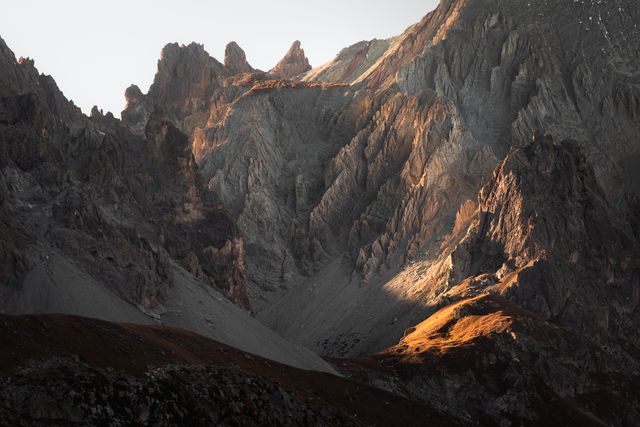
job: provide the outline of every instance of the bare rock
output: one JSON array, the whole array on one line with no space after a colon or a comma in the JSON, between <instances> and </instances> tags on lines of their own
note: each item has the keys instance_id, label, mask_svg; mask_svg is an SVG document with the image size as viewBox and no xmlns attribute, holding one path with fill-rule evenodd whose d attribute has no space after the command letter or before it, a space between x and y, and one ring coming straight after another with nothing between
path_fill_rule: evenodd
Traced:
<instances>
[{"instance_id":1,"label":"bare rock","mask_svg":"<svg viewBox=\"0 0 640 427\"><path fill-rule=\"evenodd\" d=\"M301 47L301 42L296 40L292 45L282 60L276 64L274 68L269 71L269 74L279 79L287 80L292 79L312 69L305 55L304 51Z\"/></svg>"},{"instance_id":2,"label":"bare rock","mask_svg":"<svg viewBox=\"0 0 640 427\"><path fill-rule=\"evenodd\" d=\"M224 65L231 75L246 73L249 73L253 71L253 69L249 64L246 59L245 53L236 42L232 41L233 42L228 43L225 49Z\"/></svg>"},{"instance_id":3,"label":"bare rock","mask_svg":"<svg viewBox=\"0 0 640 427\"><path fill-rule=\"evenodd\" d=\"M125 92L126 105L121 114L123 124L129 128L134 134L143 135L148 121L152 112L152 106L151 102L142 92L139 87L135 85L131 85Z\"/></svg>"}]
</instances>

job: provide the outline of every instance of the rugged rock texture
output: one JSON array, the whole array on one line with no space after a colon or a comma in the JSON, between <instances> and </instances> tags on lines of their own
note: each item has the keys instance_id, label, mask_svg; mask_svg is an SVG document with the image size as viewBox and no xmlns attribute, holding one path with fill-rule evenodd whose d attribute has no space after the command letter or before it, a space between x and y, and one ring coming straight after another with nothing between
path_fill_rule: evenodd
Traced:
<instances>
[{"instance_id":1,"label":"rugged rock texture","mask_svg":"<svg viewBox=\"0 0 640 427\"><path fill-rule=\"evenodd\" d=\"M223 80L229 74L222 63L209 56L202 45L193 43L187 46L181 46L176 43L165 45L162 51L160 60L158 62L158 71L147 95L155 106L160 106L171 121L178 124L181 129L186 130L190 124L185 122L186 118L193 115L197 116L193 120L207 120L204 116L210 105L210 100L220 92Z\"/></svg>"},{"instance_id":2,"label":"rugged rock texture","mask_svg":"<svg viewBox=\"0 0 640 427\"><path fill-rule=\"evenodd\" d=\"M121 114L122 121L129 129L133 133L137 135L144 135L146 125L153 110L153 106L148 98L144 96L139 87L135 85L131 85L125 92L126 105L125 109Z\"/></svg>"},{"instance_id":3,"label":"rugged rock texture","mask_svg":"<svg viewBox=\"0 0 640 427\"><path fill-rule=\"evenodd\" d=\"M309 274L329 257L324 248L307 233L309 211L316 202L317 190L324 186L323 167L351 137L349 133L355 119L347 87L317 85L313 87L256 87L234 103L223 124L203 130L201 139L193 146L204 178L208 181L210 189L219 194L225 206L242 226L244 236L250 236L250 244L245 247L252 261L248 266L251 277L251 291L258 307L260 302L279 290L282 284L300 279L305 272Z\"/></svg>"},{"instance_id":4,"label":"rugged rock texture","mask_svg":"<svg viewBox=\"0 0 640 427\"><path fill-rule=\"evenodd\" d=\"M141 135L152 112L157 110L165 115L175 126L192 138L196 138L199 129L214 125L224 119L232 103L249 90L258 82L273 78L262 72L251 68L247 62L242 49L232 41L226 48L225 66L208 54L200 44L180 45L176 43L167 44L162 51L154 81L146 96L134 84L125 91L127 105L121 115L123 124L134 133Z\"/></svg>"},{"instance_id":5,"label":"rugged rock texture","mask_svg":"<svg viewBox=\"0 0 640 427\"><path fill-rule=\"evenodd\" d=\"M12 95L18 95L26 93L34 89L39 84L39 77L35 70L33 60L26 58L20 58L17 62L13 53L3 40L0 43L0 90L3 94Z\"/></svg>"},{"instance_id":6,"label":"rugged rock texture","mask_svg":"<svg viewBox=\"0 0 640 427\"><path fill-rule=\"evenodd\" d=\"M225 49L225 53L224 64L228 72L233 75L252 72L253 68L249 64L246 59L245 53L240 47L237 43L232 41L233 42L228 43Z\"/></svg>"},{"instance_id":7,"label":"rugged rock texture","mask_svg":"<svg viewBox=\"0 0 640 427\"><path fill-rule=\"evenodd\" d=\"M428 270L423 294L443 308L409 331L399 344L378 356L394 367L406 394L428 400L445 394L444 389L457 388L456 399L443 398L441 405L467 411L472 419L487 417L497 424L507 419L537 422L545 419L545 402L551 400L562 406L555 413L575 413L594 423L625 425L632 423L640 408L636 384L640 369L640 343L636 329L640 319L637 308L640 298L640 244L624 214L607 202L591 167L574 141L556 145L547 137L538 139L524 148L513 150L494 172L494 176L480 191L477 206L466 232L451 238L459 242ZM445 367L447 381L433 380L431 370Z\"/></svg>"},{"instance_id":8,"label":"rugged rock texture","mask_svg":"<svg viewBox=\"0 0 640 427\"><path fill-rule=\"evenodd\" d=\"M538 139L526 147L510 153L495 172L492 180L481 190L478 202L478 212L465 236L447 258L451 266L447 279L449 284L482 274L493 273L505 286L498 286L500 294L552 321L577 330L588 331L592 339L603 344L621 339L639 349L640 342L632 331L639 320L636 308L640 300L640 245L625 214L626 206L614 206L607 201L591 167L574 141L555 145L547 137ZM598 307L595 313L590 307Z\"/></svg>"},{"instance_id":9,"label":"rugged rock texture","mask_svg":"<svg viewBox=\"0 0 640 427\"><path fill-rule=\"evenodd\" d=\"M548 134L557 140L574 139L582 148L611 204L621 204L637 191L637 177L629 160L638 158L637 136L640 131L635 115L638 75L623 63L638 61L638 35L631 18L637 11L632 2L600 3L543 2L530 14L527 2L486 1L477 2L443 1L438 9L404 33L350 90L356 126L353 137L323 169L324 185L314 191L304 238L314 242L314 272L298 270L281 281L290 291L282 298L263 293L258 296L270 300L266 304L256 301L259 317L288 336L332 354L356 354L379 350L393 343L389 337L399 338L405 328L423 318L432 302L422 300L412 288L422 289L423 273L439 256L443 239L452 232L459 206L474 196L509 149L530 142L534 133ZM266 168L251 190L262 191L269 201L276 169ZM240 115L259 104L246 101L234 104L232 114ZM225 200L225 206L242 206L246 194L242 192L231 200ZM257 241L248 224L239 222L249 244ZM300 259L308 256L293 241L288 252ZM216 150L228 150L234 139L216 140ZM208 155L198 159L206 172ZM290 265L280 250L275 252L285 265ZM289 180L290 195L294 195L295 181ZM330 122L325 131L332 132L334 127ZM252 134L269 135L257 129Z\"/></svg>"},{"instance_id":10,"label":"rugged rock texture","mask_svg":"<svg viewBox=\"0 0 640 427\"><path fill-rule=\"evenodd\" d=\"M221 425L318 425L360 425L356 420L334 410L311 406L289 394L275 383L233 368L222 369L203 367L166 367L150 371L147 378L140 380L121 373L93 368L77 362L51 360L30 366L10 378L0 381L3 399L0 415L17 426L38 426L82 424L92 426L117 423L126 425L159 426L191 425L198 426Z\"/></svg>"},{"instance_id":11,"label":"rugged rock texture","mask_svg":"<svg viewBox=\"0 0 640 427\"><path fill-rule=\"evenodd\" d=\"M639 46L635 3L624 0L606 3L544 2L534 6L524 1L483 0L478 2L444 0L438 8L402 34L383 43L361 43L343 51L332 63L304 75L306 80L353 82L352 86L277 85L254 79L223 79L227 96L206 101L209 119L189 128L200 174L235 219L245 239L249 299L263 321L289 337L328 354L347 355L377 352L397 341L405 329L421 320L438 305L439 292L424 294L433 273L449 235L465 231L464 222L475 210L472 200L511 147L527 145L535 134L547 134L558 141L573 139L582 148L610 205L627 205L637 198L638 176L633 165L639 155L637 110L639 81L636 71ZM194 112L178 126L198 121ZM632 209L623 208L612 216L631 215ZM188 103L174 99L169 105Z\"/></svg>"},{"instance_id":12,"label":"rugged rock texture","mask_svg":"<svg viewBox=\"0 0 640 427\"><path fill-rule=\"evenodd\" d=\"M100 274L119 295L153 310L164 320L185 318L179 303L167 309L179 289L177 279L202 285L223 290L229 298L246 307L239 282L246 276L248 302L258 319L290 339L330 356L354 356L385 352L374 362L390 360L391 373L378 381L370 360L363 374L366 380L423 401L433 398L443 406L489 423L567 423L574 419L623 425L639 410L633 382L638 374L639 231L640 91L640 13L635 0L592 1L442 0L438 8L394 39L360 43L341 52L333 62L311 71L298 43L273 71L235 74L228 67L211 58L200 45L166 45L148 95L130 87L122 125L96 110L89 126L49 79L39 77L28 60L3 66L2 86L7 88L0 108L10 168L0 182L7 196L1 226L9 231L0 242L0 255L6 262L0 274L11 282L33 270L41 277L54 277L73 247L73 259L100 266ZM58 245L53 269L47 253L23 249L44 236L50 215L42 201L62 202L54 223L90 236L85 244ZM101 258L93 264L85 249L114 260L116 272ZM127 250L112 251L101 239L103 234ZM548 418L541 408L551 403L559 416ZM461 402L452 402L450 390L461 390ZM219 241L217 224L229 224ZM122 262L110 253L132 253ZM443 376L432 375L441 359ZM400 343L405 330L420 325ZM131 266L131 278L117 269ZM75 192L57 198L69 186ZM597 395L609 403L598 406Z\"/></svg>"},{"instance_id":13,"label":"rugged rock texture","mask_svg":"<svg viewBox=\"0 0 640 427\"><path fill-rule=\"evenodd\" d=\"M160 114L153 114L145 126L146 139L137 138L121 128L115 119L103 116L95 108L90 121L71 109L75 125L85 128L74 132L57 114L57 107L65 102L60 92L52 92L57 98L53 108L28 94L13 98L5 98L4 146L9 150L3 173L8 198L15 198L27 204L27 211L20 215L20 201L9 207L24 222L35 216L40 218L39 227L24 227L35 237L41 234L55 241L55 246L75 256L100 254L113 262L115 269L110 273L103 271L103 279L111 279L114 287L122 287L121 292L132 303L151 307L160 304L158 297L166 280L167 257L152 247L164 245L169 253L193 270L245 306L242 252L236 264L226 259L216 262L216 255L204 253L225 248L225 242L237 247L239 236L237 230L222 208L207 200L205 209L203 198L210 197L200 186L188 139ZM201 244L189 236L205 226L212 230ZM162 231L158 236L144 236L144 224L149 228L154 222ZM117 268L126 266L133 263L129 279L123 279ZM127 284L135 277L137 290L127 289ZM149 271L136 271L136 265L148 264ZM50 95L45 86L40 97L47 99ZM136 245L143 258L136 259ZM16 137L17 132L24 135L25 141ZM81 248L79 237L88 248ZM155 187L149 188L144 184L152 183ZM15 149L11 148L12 144L21 144ZM87 259L87 263L93 264L95 260Z\"/></svg>"},{"instance_id":14,"label":"rugged rock texture","mask_svg":"<svg viewBox=\"0 0 640 427\"><path fill-rule=\"evenodd\" d=\"M245 291L244 244L236 224L198 175L189 137L176 128L163 112L147 109L144 98L136 88L129 88L130 104L142 105L134 134L111 115L104 115L96 108L89 119L65 99L51 78L39 75L30 61L17 62L10 52L3 52L2 67L13 71L2 77L4 90L0 95L0 181L1 221L0 256L2 260L0 290L0 310L11 313L38 312L64 312L139 323L162 322L183 326L243 349L297 366L332 371L328 365L312 353L293 346L226 300L223 296L246 310L250 309ZM192 46L188 52L197 57L198 46ZM175 52L168 48L167 59ZM168 84L182 90L185 86Z\"/></svg>"},{"instance_id":15,"label":"rugged rock texture","mask_svg":"<svg viewBox=\"0 0 640 427\"><path fill-rule=\"evenodd\" d=\"M285 80L292 79L312 69L301 45L300 41L296 40L292 45L281 61L277 64L268 73L278 79L283 79Z\"/></svg>"}]
</instances>

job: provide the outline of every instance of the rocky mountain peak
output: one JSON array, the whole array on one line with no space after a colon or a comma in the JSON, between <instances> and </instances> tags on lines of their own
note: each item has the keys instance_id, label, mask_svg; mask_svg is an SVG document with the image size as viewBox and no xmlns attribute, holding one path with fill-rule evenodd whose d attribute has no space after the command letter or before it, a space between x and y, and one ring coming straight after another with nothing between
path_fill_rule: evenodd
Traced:
<instances>
[{"instance_id":1,"label":"rocky mountain peak","mask_svg":"<svg viewBox=\"0 0 640 427\"><path fill-rule=\"evenodd\" d=\"M152 106L149 100L142 92L139 87L135 85L131 85L126 89L125 94L126 105L124 111L122 111L121 116L123 122L134 134L143 135L145 130L146 125L152 111Z\"/></svg>"},{"instance_id":2,"label":"rocky mountain peak","mask_svg":"<svg viewBox=\"0 0 640 427\"><path fill-rule=\"evenodd\" d=\"M94 119L98 119L104 117L104 114L102 109L100 109L95 105L94 105L91 110L90 113L90 118Z\"/></svg>"},{"instance_id":3,"label":"rocky mountain peak","mask_svg":"<svg viewBox=\"0 0 640 427\"><path fill-rule=\"evenodd\" d=\"M28 58L20 58L17 62L14 54L6 44L2 38L0 38L0 95L12 95L25 93L36 87L39 74L35 68L34 61Z\"/></svg>"},{"instance_id":4,"label":"rocky mountain peak","mask_svg":"<svg viewBox=\"0 0 640 427\"><path fill-rule=\"evenodd\" d=\"M137 85L133 84L132 85L128 87L125 91L125 97L127 104L137 102L144 96L141 90Z\"/></svg>"},{"instance_id":5,"label":"rocky mountain peak","mask_svg":"<svg viewBox=\"0 0 640 427\"><path fill-rule=\"evenodd\" d=\"M162 105L169 119L179 124L189 115L205 111L212 95L220 86L220 82L229 75L223 64L218 61L207 53L202 44L192 43L188 45L180 45L176 43L169 43L162 50L157 72L148 94L153 105Z\"/></svg>"},{"instance_id":6,"label":"rocky mountain peak","mask_svg":"<svg viewBox=\"0 0 640 427\"><path fill-rule=\"evenodd\" d=\"M307 57L306 58L305 53L301 46L301 42L296 39L284 57L269 73L270 74L280 79L291 79L299 75L308 71L312 68Z\"/></svg>"},{"instance_id":7,"label":"rocky mountain peak","mask_svg":"<svg viewBox=\"0 0 640 427\"><path fill-rule=\"evenodd\" d=\"M231 41L233 42L228 43L225 49L225 55L224 64L230 74L234 75L244 73L251 72L254 70L247 61L245 52L235 41Z\"/></svg>"}]
</instances>

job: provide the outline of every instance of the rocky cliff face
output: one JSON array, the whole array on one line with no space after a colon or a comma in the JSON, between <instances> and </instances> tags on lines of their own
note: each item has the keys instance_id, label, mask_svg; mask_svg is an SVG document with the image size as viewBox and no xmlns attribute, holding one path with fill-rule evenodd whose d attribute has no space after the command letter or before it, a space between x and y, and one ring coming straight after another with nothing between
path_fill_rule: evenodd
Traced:
<instances>
[{"instance_id":1,"label":"rocky cliff face","mask_svg":"<svg viewBox=\"0 0 640 427\"><path fill-rule=\"evenodd\" d=\"M56 245L89 265L98 264L114 290L147 308L169 304L177 264L187 276L221 290L236 303L255 310L257 318L292 340L330 356L359 356L382 352L376 361L389 361L392 373L377 383L418 400L440 396L441 405L488 422L565 423L573 419L624 424L612 408L636 415L638 399L628 398L622 406L597 406L600 391L611 401L635 392L633 384L620 378L636 378L638 371L639 234L640 148L639 11L634 0L534 3L523 0L442 0L438 8L395 39L354 44L321 68L311 70L298 42L269 74L250 70L238 46L230 45L224 66L196 44L165 46L150 93L129 87L122 123L97 111L89 122L63 98L51 80L37 75L29 61L4 65L2 113L9 169L0 182L7 195L2 224L8 237L0 242L0 255L6 262L0 274L11 281L44 262L27 255L28 236L63 236L76 229L86 241ZM34 200L49 201L64 232L44 231L49 207L34 210ZM552 402L568 417L542 418L544 403ZM461 403L449 399L451 388L462 391ZM440 378L432 374L441 361L445 369ZM120 241L120 251L105 242ZM70 185L75 192L57 196ZM53 276L44 266L37 274ZM496 405L481 406L489 398Z\"/></svg>"},{"instance_id":2,"label":"rocky cliff face","mask_svg":"<svg viewBox=\"0 0 640 427\"><path fill-rule=\"evenodd\" d=\"M301 42L296 40L292 45L281 61L272 69L268 73L278 79L288 80L300 75L308 71L312 68L309 63L301 46Z\"/></svg>"},{"instance_id":3,"label":"rocky cliff face","mask_svg":"<svg viewBox=\"0 0 640 427\"><path fill-rule=\"evenodd\" d=\"M628 205L612 205L607 201L591 167L575 142L566 142L557 147L548 137L538 139L523 149L510 153L495 172L492 180L480 192L478 210L465 236L447 258L451 266L446 281L453 283L483 274L495 274L495 280L510 282L499 287L500 293L520 305L537 313L545 319L578 330L588 329L594 341L605 343L618 340L637 341L630 329L638 320L634 311L640 297L639 291L640 245L627 218ZM597 313L588 308L598 306Z\"/></svg>"},{"instance_id":4,"label":"rocky cliff face","mask_svg":"<svg viewBox=\"0 0 640 427\"><path fill-rule=\"evenodd\" d=\"M4 90L0 95L0 163L1 227L0 310L10 313L39 312L63 312L137 323L162 322L183 326L252 352L297 366L331 371L330 367L312 353L296 348L257 322L236 306L251 310L245 291L245 262L244 241L235 222L198 174L190 139L169 119L178 115L184 105L176 101L172 113L164 113L151 102L157 95L162 82L147 97L134 87L127 89L129 105L126 127L110 114L104 115L95 107L89 119L64 98L51 78L39 75L30 61L17 62L8 49L0 62L11 72L2 77ZM167 92L184 90L197 92L193 86L167 83ZM197 46L191 46L188 53L197 58ZM183 73L183 64L174 69Z\"/></svg>"},{"instance_id":5,"label":"rocky cliff face","mask_svg":"<svg viewBox=\"0 0 640 427\"><path fill-rule=\"evenodd\" d=\"M205 115L211 99L220 93L223 79L229 75L223 64L208 55L203 46L195 43L185 46L180 46L176 43L165 45L162 51L160 60L158 62L158 71L147 95L154 106L160 106L172 122L179 124L181 129L188 130L190 123L184 123L187 117L193 116L192 121L206 120Z\"/></svg>"},{"instance_id":6,"label":"rocky cliff face","mask_svg":"<svg viewBox=\"0 0 640 427\"><path fill-rule=\"evenodd\" d=\"M382 383L421 400L434 401L474 419L499 424L507 421L557 423L575 422L623 425L635 417L640 409L635 382L640 372L639 355L640 343L634 330L638 323L640 245L620 207L608 203L585 157L575 142L553 143L549 137L539 138L524 148L512 150L479 193L476 211L472 215L461 213L459 226L463 232L450 238L456 242L428 272L422 296L437 303L439 310L408 331L399 343L375 357L390 370L381 375L372 372L364 376L363 381ZM550 413L546 408L551 400L558 407ZM574 414L563 420L564 414Z\"/></svg>"},{"instance_id":7,"label":"rocky cliff face","mask_svg":"<svg viewBox=\"0 0 640 427\"><path fill-rule=\"evenodd\" d=\"M359 80L363 85L350 86L357 124L352 138L324 168L324 187L318 187L308 214L308 236L312 237L316 248L329 255L316 262L311 278L282 283L292 289L282 301L278 296L262 315L269 324L312 346L328 340L326 351L346 347L357 353L383 348L389 336L400 337L402 330L421 318L424 305L410 289L422 287L422 274L439 256L443 239L451 233L459 206L474 196L512 146L526 145L536 133L548 134L557 140L575 139L590 161L610 203L619 204L636 192L637 180L628 160L638 156L638 129L633 98L638 86L637 75L614 58L637 58L637 43L625 43L636 31L624 13L637 11L629 1L613 5L594 4L546 3L536 8L536 14L527 13L527 2L479 2L445 1L432 13L405 32ZM298 322L286 321L284 315L291 316L290 307L301 307ZM382 317L375 309L381 304L396 306ZM265 174L256 182L266 187L274 175ZM334 315L336 303L344 317ZM246 104L235 104L239 114ZM339 334L347 339L332 343ZM357 315L354 307L366 307ZM314 298L305 298L313 288ZM336 266L343 270L333 277ZM366 292L359 288L367 282Z\"/></svg>"},{"instance_id":8,"label":"rocky cliff face","mask_svg":"<svg viewBox=\"0 0 640 427\"><path fill-rule=\"evenodd\" d=\"M324 247L307 232L309 211L317 201L317 191L324 186L323 164L329 161L350 138L349 131L355 118L350 110L351 96L345 96L346 87L317 87L304 88L275 88L251 92L234 103L231 111L222 125L204 130L201 144L196 147L202 174L212 190L219 194L224 204L242 225L244 236L251 236L246 249L252 261L248 267L251 272L251 290L258 304L285 284L311 273L330 257ZM333 130L327 129L330 122Z\"/></svg>"},{"instance_id":9,"label":"rocky cliff face","mask_svg":"<svg viewBox=\"0 0 640 427\"><path fill-rule=\"evenodd\" d=\"M639 82L632 65L638 56L637 31L631 18L637 11L631 2L603 3L543 3L531 14L528 2L488 0L472 2L448 0L400 36L386 41L361 43L342 51L333 62L303 75L304 84L268 82L268 76L255 73L242 78L225 77L200 86L193 100L181 92L167 105L200 105L180 114L179 126L190 134L201 177L220 199L240 228L245 240L249 299L263 321L288 336L328 354L358 354L381 350L398 339L406 328L420 321L437 306L438 292L424 294L430 280L451 235L465 230L462 225L475 208L475 195L512 147L525 145L537 134L546 134L558 141L574 139L591 165L609 204L621 205L635 199L639 183L632 163L638 156L637 90ZM161 65L156 79L172 87L168 65ZM353 82L351 86L335 85L342 81Z\"/></svg>"},{"instance_id":10,"label":"rocky cliff face","mask_svg":"<svg viewBox=\"0 0 640 427\"><path fill-rule=\"evenodd\" d=\"M231 42L226 45L225 53L224 64L229 73L233 75L237 74L248 73L254 71L247 61L245 53L236 42Z\"/></svg>"},{"instance_id":11,"label":"rocky cliff face","mask_svg":"<svg viewBox=\"0 0 640 427\"><path fill-rule=\"evenodd\" d=\"M132 133L142 136L145 131L147 123L154 108L150 99L143 94L139 87L135 85L132 85L126 89L125 94L126 105L125 109L121 114L122 121Z\"/></svg>"},{"instance_id":12,"label":"rocky cliff face","mask_svg":"<svg viewBox=\"0 0 640 427\"><path fill-rule=\"evenodd\" d=\"M43 222L36 228L25 225L23 229L35 239L42 233L53 240L56 245L81 256L81 240L99 260L86 260L91 264L101 264L105 257L114 263L109 272L103 272L121 292L132 303L150 306L161 304L159 295L166 280L168 257L156 248L165 246L179 260L188 258L198 273L201 262L208 265L201 276L216 286L215 275L222 289L226 288L248 307L243 295L242 253L233 274L237 280L232 286L227 283L231 271L215 271L215 257L205 255L206 244L200 249L190 248L195 242L183 236L186 230L213 223L221 223L208 238L214 247L223 248L226 241L233 242L240 237L222 208L202 208L204 196L191 152L189 140L160 114L151 115L145 127L145 139L130 134L111 116L104 117L96 109L90 121L67 103L61 93L40 83L30 93L4 98L4 146L8 153L4 160L3 177L6 199L15 201L5 208L14 212L15 221L29 222L37 215ZM153 223L165 230L156 236L139 231ZM133 267L123 278L117 267ZM219 267L226 270L230 264L225 260L218 263ZM137 283L133 289L127 287L132 281ZM150 190L146 185L153 182L155 186ZM143 270L136 270L139 265L147 265ZM37 75L32 63L27 65ZM129 90L133 100L136 90Z\"/></svg>"},{"instance_id":13,"label":"rocky cliff face","mask_svg":"<svg viewBox=\"0 0 640 427\"><path fill-rule=\"evenodd\" d=\"M196 130L210 126L224 119L233 101L252 88L255 83L273 78L260 71L253 69L246 60L244 52L234 41L227 45L224 65L208 54L200 44L180 45L176 43L167 44L162 51L154 81L146 95L134 84L125 91L127 104L121 115L123 124L134 133L142 135L152 112L157 111L162 113L177 127L191 138L197 137Z\"/></svg>"}]
</instances>

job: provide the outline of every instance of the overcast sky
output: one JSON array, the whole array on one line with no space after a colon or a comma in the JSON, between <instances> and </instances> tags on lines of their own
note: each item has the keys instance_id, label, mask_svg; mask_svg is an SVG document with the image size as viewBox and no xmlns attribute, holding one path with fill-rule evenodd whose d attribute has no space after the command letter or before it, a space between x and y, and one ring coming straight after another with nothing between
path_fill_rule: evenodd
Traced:
<instances>
[{"instance_id":1,"label":"overcast sky","mask_svg":"<svg viewBox=\"0 0 640 427\"><path fill-rule=\"evenodd\" d=\"M63 92L87 113L94 104L118 116L124 105L124 90L133 82L146 92L153 79L161 48L168 42L188 43L194 41L204 44L208 53L223 62L226 43L234 40L245 50L249 62L256 68L268 70L281 58L294 40L299 39L312 65L317 66L333 58L342 48L361 40L389 37L400 33L435 7L439 0L274 0L268 1L250 0L228 1L196 0L39 0L6 0L0 15L0 35L17 56L32 57L39 71L53 76Z\"/></svg>"}]
</instances>

